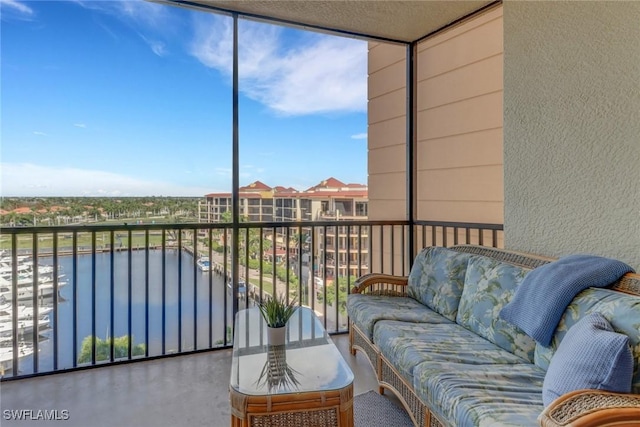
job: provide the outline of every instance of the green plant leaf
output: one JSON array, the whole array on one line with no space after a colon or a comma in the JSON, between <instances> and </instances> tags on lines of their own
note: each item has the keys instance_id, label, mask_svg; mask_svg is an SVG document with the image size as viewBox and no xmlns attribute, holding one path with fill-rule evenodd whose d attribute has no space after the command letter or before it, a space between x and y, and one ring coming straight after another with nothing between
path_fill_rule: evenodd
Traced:
<instances>
[{"instance_id":1,"label":"green plant leaf","mask_svg":"<svg viewBox=\"0 0 640 427\"><path fill-rule=\"evenodd\" d=\"M281 294L276 297L268 297L259 302L258 305L264 319L269 327L283 327L295 312L298 308L297 301L297 297L287 302L287 297L283 294Z\"/></svg>"}]
</instances>

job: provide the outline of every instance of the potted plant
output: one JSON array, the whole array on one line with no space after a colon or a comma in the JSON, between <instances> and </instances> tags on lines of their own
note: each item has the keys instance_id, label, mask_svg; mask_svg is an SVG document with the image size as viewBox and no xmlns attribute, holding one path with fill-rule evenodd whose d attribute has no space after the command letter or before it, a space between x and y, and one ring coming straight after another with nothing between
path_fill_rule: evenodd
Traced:
<instances>
[{"instance_id":1,"label":"potted plant","mask_svg":"<svg viewBox=\"0 0 640 427\"><path fill-rule=\"evenodd\" d=\"M288 321L298 308L295 298L288 302L286 295L281 294L276 297L268 297L257 303L263 317L267 324L268 342L271 345L283 345L285 342L285 327Z\"/></svg>"}]
</instances>

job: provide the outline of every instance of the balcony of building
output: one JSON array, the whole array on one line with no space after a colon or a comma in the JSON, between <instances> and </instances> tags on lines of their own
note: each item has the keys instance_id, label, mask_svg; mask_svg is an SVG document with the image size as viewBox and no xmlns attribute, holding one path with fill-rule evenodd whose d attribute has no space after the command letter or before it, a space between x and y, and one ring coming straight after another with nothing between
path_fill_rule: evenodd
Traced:
<instances>
[{"instance_id":1,"label":"balcony of building","mask_svg":"<svg viewBox=\"0 0 640 427\"><path fill-rule=\"evenodd\" d=\"M232 345L231 331L235 312L271 296L282 295L314 310L330 334L347 333L346 299L356 279L375 267L397 275L407 275L413 255L406 243L413 234L418 246L467 243L497 246L500 242L501 226L486 224L435 224L412 229L407 222L399 221L353 222L351 230L355 235L376 234L381 238L351 252L352 256L337 262L321 249L326 242L326 232L321 242L315 242L316 228L327 229L338 225L327 223L243 223L235 226L228 224L153 224L7 228L0 232L6 247L2 254L2 283L0 297L4 311L2 335L2 379L18 378L128 361L228 348ZM302 235L302 229L310 229L310 241L291 236ZM490 235L482 241L471 236Z\"/></svg>"},{"instance_id":2,"label":"balcony of building","mask_svg":"<svg viewBox=\"0 0 640 427\"><path fill-rule=\"evenodd\" d=\"M281 291L314 309L356 373L356 391L376 388L370 367L345 352L347 320L342 308L354 273L373 271L406 276L415 253L423 246L471 243L556 256L582 251L613 257L637 267L640 221L638 127L638 6L631 3L575 3L539 4L528 2L424 2L427 7L389 2L344 2L338 7L328 2L308 2L289 8L290 2L201 2L207 11L332 31L356 37L369 37L369 199L367 220L353 220L346 231L340 217L310 222L240 223L237 214L232 224L142 225L103 227L3 229L0 234L9 237L13 271L4 298L20 299L17 270L19 250L38 255L59 274L46 289L34 275L24 296L36 308L45 288L56 306L67 303L67 313L57 308L47 314L52 321L41 343L39 335L22 333L15 313L8 341L12 351L2 378L2 408L24 406L68 409L76 425L146 425L188 424L228 425L228 377L233 313L267 294ZM266 236L302 234L303 226L315 231L278 265L267 266L263 254L275 250ZM344 253L359 255L343 260L344 272L330 269L326 238L345 235ZM314 277L329 278L331 270L335 281L316 289ZM125 336L124 354L116 354L116 337ZM367 247L352 246L366 235ZM40 327L34 319L23 326Z\"/></svg>"},{"instance_id":3,"label":"balcony of building","mask_svg":"<svg viewBox=\"0 0 640 427\"><path fill-rule=\"evenodd\" d=\"M12 246L2 253L3 274L2 307L10 312L12 328L3 329L2 410L21 408L58 408L71 425L99 425L162 425L169 420L188 419L190 425L227 425L229 420L228 389L234 313L278 292L314 311L355 374L355 394L376 388L375 374L366 360L349 354L345 301L355 278L369 271L371 260L361 254L344 262L352 274L332 274L322 254L303 250L304 241L287 239L305 227L328 228L338 225L306 223L242 224L236 228L229 224L84 226L20 228L4 229L1 233ZM356 222L349 228L357 236L365 231L382 237L366 249L376 254L382 268L400 276L408 274L411 257L405 242L414 233L418 247L446 242L480 244L477 238L465 241L465 236L487 234L484 244L497 246L502 228L498 225L431 224L411 229L406 221ZM275 265L257 254L278 253L271 243L272 236L283 236L287 255ZM31 315L23 318L19 307L29 306ZM303 262L298 262L297 253L307 254ZM314 270L326 279L318 283ZM119 407L115 421L112 408Z\"/></svg>"}]
</instances>

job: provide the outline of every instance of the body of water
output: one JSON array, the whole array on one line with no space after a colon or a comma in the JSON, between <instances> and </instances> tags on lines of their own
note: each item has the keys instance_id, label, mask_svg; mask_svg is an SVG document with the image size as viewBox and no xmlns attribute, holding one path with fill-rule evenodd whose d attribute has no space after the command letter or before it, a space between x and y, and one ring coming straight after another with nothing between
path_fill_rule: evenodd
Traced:
<instances>
[{"instance_id":1,"label":"body of water","mask_svg":"<svg viewBox=\"0 0 640 427\"><path fill-rule=\"evenodd\" d=\"M130 263L128 251L113 253L113 290L111 282L111 253L100 253L95 255L95 266L91 255L77 255L75 281L73 257L59 257L59 264L68 284L59 290L60 300L56 309L49 314L52 328L57 318L58 369L74 367L74 342L76 347L76 359L80 354L83 339L91 335L94 327L96 336L102 339L129 335L129 327L134 345L146 344L150 356L207 348L223 344L225 336L225 318L228 331L232 325L232 298L221 275L201 271L194 267L192 255L183 251L167 250L164 254L159 250L149 250L147 259L145 251L132 251ZM39 342L38 372L52 371L54 367L54 351L53 328L40 334L45 339ZM32 356L22 359L18 372L25 374L33 372L33 361ZM53 264L52 258L41 258L39 264ZM74 340L73 325L75 311L77 332ZM148 342L144 337L148 327ZM95 312L92 307L95 295ZM163 286L163 262L164 266L164 291ZM110 311L113 304L113 319ZM146 290L148 283L148 298Z\"/></svg>"}]
</instances>

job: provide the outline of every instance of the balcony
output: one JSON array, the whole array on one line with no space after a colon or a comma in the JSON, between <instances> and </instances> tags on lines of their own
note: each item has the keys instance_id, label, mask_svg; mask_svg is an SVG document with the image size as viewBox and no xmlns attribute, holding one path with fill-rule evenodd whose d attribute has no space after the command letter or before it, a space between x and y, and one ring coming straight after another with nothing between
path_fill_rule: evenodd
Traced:
<instances>
[{"instance_id":1,"label":"balcony","mask_svg":"<svg viewBox=\"0 0 640 427\"><path fill-rule=\"evenodd\" d=\"M401 13L396 14L401 28L416 31L394 41L413 42L398 47L402 54L379 63L375 52L388 52L385 47L372 47L369 126L372 155L370 181L379 185L369 216L386 217L390 211L411 221L351 221L345 242L367 240L367 245L346 263L346 271L407 274L415 251L426 245L476 244L503 247L502 225L431 221L426 218L454 218L458 221L505 221L511 248L555 255L572 251L597 252L638 265L637 234L638 216L632 205L638 181L628 177L637 170L635 146L628 135L637 135L636 120L628 120L618 111L637 111L637 100L619 94L635 93L637 69L628 55L635 40L637 25L631 6L606 6L614 24L599 32L592 17L602 14L564 4L552 5L553 14L529 3L508 3L504 36L502 29L502 8L482 21L481 30L495 29L497 44L469 33L432 43L443 26L474 11L475 5L427 28L422 21L410 27ZM356 393L377 387L369 365L346 352L346 320L341 308L353 277L344 277L344 290L324 279L321 292L311 288L315 277L328 278L325 236L343 236L344 221L219 225L147 225L0 229L11 264L8 288L2 291L12 308L9 331L1 341L10 350L2 376L2 408L69 409L70 425L228 425L227 389L233 312L270 293L282 291L317 310L356 375ZM501 65L488 74L497 81L467 95L449 90L435 79L494 63ZM298 251L284 260L283 274L253 254L271 250L268 236L279 234ZM51 286L41 285L38 269L24 288L18 273L18 260L24 254L54 268ZM461 49L443 57L467 61L433 73L433 80L422 77L427 64L444 64L441 57L424 60L433 44L446 53L457 42ZM573 70L573 58L580 58L581 76L631 76L602 80L605 90L595 92L591 80L565 77L560 70ZM19 297L33 306L32 319L24 324L18 320ZM368 28L345 27L349 34L374 34L372 29L385 27L375 19ZM310 227L314 231L308 249L292 238ZM598 46L610 36L620 48L604 56ZM475 46L487 47L486 58L467 58L459 52L480 52ZM320 30L337 28L330 13L305 15L327 17ZM305 16L290 17L288 10L279 10L281 20L304 23ZM49 321L39 333L26 333L40 328L39 315L47 315ZM449 15L435 13L419 14L409 7L408 17ZM123 337L124 354L116 352L116 338ZM79 362L86 337L88 360ZM51 294L49 305L40 304L46 291ZM348 242L341 250L351 254L355 248ZM208 274L200 269L206 259L210 265ZM602 138L602 129L619 129ZM535 63L535 79L526 73ZM309 288L303 285L303 272L307 273ZM236 177L239 167L236 155L233 168ZM540 50L520 49L535 44ZM216 273L222 285L214 288ZM363 16L358 9L351 16Z\"/></svg>"},{"instance_id":2,"label":"balcony","mask_svg":"<svg viewBox=\"0 0 640 427\"><path fill-rule=\"evenodd\" d=\"M348 350L347 321L343 308L353 277L341 277L311 291L311 272L325 260L320 259L316 238L310 240L307 263L297 263L297 253L305 253L302 240L291 237L308 230L337 227L335 223L302 223L241 224L235 229L229 224L192 224L15 228L0 230L1 241L7 246L3 253L9 290L3 290L4 306L12 309L3 343L11 355L3 365L2 410L26 408L57 410L56 416L69 418L70 425L166 425L168 419L178 426L188 420L190 425L229 425L228 385L231 361L232 313L275 291L297 299L315 310L355 374L355 394L378 387L373 371L364 357L351 356ZM498 245L501 225L437 223L416 225L412 229L404 221L365 221L352 223L352 233L378 236L370 241L366 250L376 256L359 265L347 262L352 271L374 269L395 274L408 274L411 259L410 240L415 250L427 244L458 243L477 243L482 235L484 243ZM274 235L286 242L288 257L276 268L253 254L274 251L271 241ZM37 333L26 333L26 327L37 328L39 313L46 313L47 324ZM19 307L33 307L32 320L18 319ZM17 273L29 264L33 271L28 282ZM237 245L236 263L232 263L233 245ZM308 279L308 292L298 277ZM327 278L327 269L319 273Z\"/></svg>"},{"instance_id":3,"label":"balcony","mask_svg":"<svg viewBox=\"0 0 640 427\"><path fill-rule=\"evenodd\" d=\"M327 230L344 223L242 223L234 227L230 224L151 224L21 228L6 228L1 231L3 274L0 295L2 299L2 380L13 379L163 357L231 348L234 313L252 305L269 295L283 294L316 311L329 334L347 333L346 297L356 277L372 270L401 275L408 274L413 254L425 245L466 243L500 245L501 225L476 224L427 223L414 225L413 231L405 221L352 221L350 229L356 235L375 236L339 269L337 278L324 250L325 239L315 239L317 229ZM285 250L277 249L274 240L284 242ZM309 243L296 236L311 235ZM275 266L267 259L282 259ZM319 278L325 286L315 286ZM286 255L276 257L277 250Z\"/></svg>"}]
</instances>

